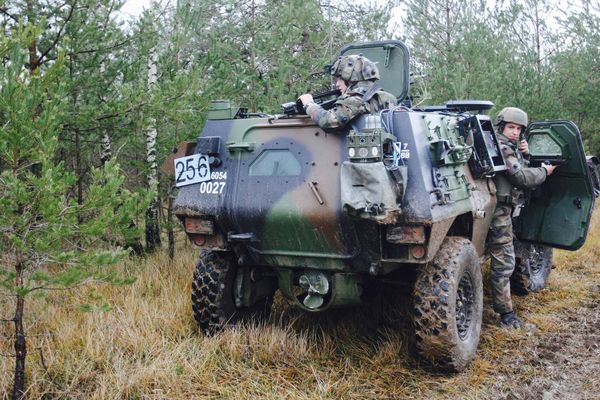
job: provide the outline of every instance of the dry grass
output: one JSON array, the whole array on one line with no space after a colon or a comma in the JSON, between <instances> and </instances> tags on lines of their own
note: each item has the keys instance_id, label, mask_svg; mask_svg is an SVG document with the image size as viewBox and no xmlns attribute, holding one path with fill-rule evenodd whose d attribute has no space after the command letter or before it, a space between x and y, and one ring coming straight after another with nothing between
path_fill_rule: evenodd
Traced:
<instances>
[{"instance_id":1,"label":"dry grass","mask_svg":"<svg viewBox=\"0 0 600 400\"><path fill-rule=\"evenodd\" d=\"M303 314L277 299L271 321L264 326L234 327L215 337L204 337L198 333L191 313L190 282L197 252L190 248L182 249L171 266L163 253L140 262L132 259L123 265L124 270L138 278L133 285L121 287L106 286L83 288L30 301L27 305L29 342L27 384L29 398L134 399L240 398L347 399L455 398L468 399L493 398L528 398L529 392L520 397L513 386L533 382L547 372L547 365L538 361L544 351L553 352L542 343L566 330L567 316L571 310L598 304L600 288L600 230L597 212L585 247L575 253L557 252L549 289L531 296L515 299L522 316L538 325L538 331L531 335L521 332L506 332L499 329L487 296L481 341L478 356L470 369L462 374L450 375L433 374L422 368L413 356L408 308L409 298L401 296L392 301L382 298L366 306L314 315ZM0 397L7 398L11 387L13 359L0 356ZM3 323L0 327L0 354L11 353L11 330ZM84 312L79 308L82 303L95 305L92 311ZM10 309L7 299L0 298L2 309ZM108 312L102 309L106 302L112 307ZM599 382L589 381L591 391Z\"/></svg>"}]
</instances>

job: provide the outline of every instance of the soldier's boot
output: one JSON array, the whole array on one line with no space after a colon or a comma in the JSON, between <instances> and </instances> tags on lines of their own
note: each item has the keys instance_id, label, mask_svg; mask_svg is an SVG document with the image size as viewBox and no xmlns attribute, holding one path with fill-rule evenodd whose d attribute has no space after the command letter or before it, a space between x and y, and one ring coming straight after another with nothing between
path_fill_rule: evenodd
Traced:
<instances>
[{"instance_id":1,"label":"soldier's boot","mask_svg":"<svg viewBox=\"0 0 600 400\"><path fill-rule=\"evenodd\" d=\"M537 327L535 325L530 323L526 323L519 318L513 310L507 313L501 314L501 319L500 324L503 329L525 329L529 331L533 330Z\"/></svg>"}]
</instances>

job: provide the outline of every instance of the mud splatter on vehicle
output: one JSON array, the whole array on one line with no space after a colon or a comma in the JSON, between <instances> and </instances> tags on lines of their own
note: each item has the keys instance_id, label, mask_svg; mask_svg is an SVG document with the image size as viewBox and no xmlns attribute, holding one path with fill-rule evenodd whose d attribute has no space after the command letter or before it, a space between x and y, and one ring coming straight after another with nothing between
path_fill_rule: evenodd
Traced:
<instances>
[{"instance_id":1,"label":"mud splatter on vehicle","mask_svg":"<svg viewBox=\"0 0 600 400\"><path fill-rule=\"evenodd\" d=\"M345 46L339 54L362 54L379 63L382 87L397 96L398 106L375 115L362 115L341 131L325 131L288 104L283 115L248 115L226 101L213 102L208 120L196 142L183 145L174 162L175 179L180 189L173 207L191 241L202 248L192 284L193 312L202 332L212 334L243 319L266 317L277 289L290 301L310 313L361 303L367 287L375 287L383 282L413 285L413 316L417 351L421 357L437 370L461 371L475 358L482 323L483 287L480 261L485 255L485 242L496 201L493 174L506 168L488 115L483 114L494 105L487 101L451 101L441 107L411 108L409 95L408 49L399 41L383 41ZM522 294L544 288L551 267L552 247L575 250L584 244L594 201L594 184L577 127L569 121L546 121L529 125L528 132L532 167L547 161L561 165L551 177L529 197L515 224L520 243L515 285Z\"/></svg>"}]
</instances>

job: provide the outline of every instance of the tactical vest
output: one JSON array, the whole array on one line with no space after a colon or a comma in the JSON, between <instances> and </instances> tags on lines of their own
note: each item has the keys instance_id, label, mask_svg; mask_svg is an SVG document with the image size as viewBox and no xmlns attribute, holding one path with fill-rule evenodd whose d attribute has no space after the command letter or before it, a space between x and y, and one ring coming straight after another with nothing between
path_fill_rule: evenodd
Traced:
<instances>
[{"instance_id":1,"label":"tactical vest","mask_svg":"<svg viewBox=\"0 0 600 400\"><path fill-rule=\"evenodd\" d=\"M508 176L509 172L507 171L496 173L493 179L497 190L497 198L499 203L506 203L515 206L521 204L525 201L525 194L524 190L516 187L510 182ZM528 162L519 150L517 144L510 140L505 136L501 134L496 134L500 147L507 146L514 156L522 166L527 166Z\"/></svg>"},{"instance_id":2,"label":"tactical vest","mask_svg":"<svg viewBox=\"0 0 600 400\"><path fill-rule=\"evenodd\" d=\"M349 88L343 95L339 97L337 103L343 103L344 99L358 95L363 99L363 106L366 113L375 113L383 109L385 109L396 104L397 100L393 95L385 91L374 82L368 81L359 81Z\"/></svg>"}]
</instances>

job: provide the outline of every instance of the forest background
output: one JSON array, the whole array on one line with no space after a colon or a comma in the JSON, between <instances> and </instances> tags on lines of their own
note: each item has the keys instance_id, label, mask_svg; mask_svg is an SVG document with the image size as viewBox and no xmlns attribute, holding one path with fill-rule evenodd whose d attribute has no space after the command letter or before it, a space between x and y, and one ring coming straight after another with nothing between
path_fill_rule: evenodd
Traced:
<instances>
[{"instance_id":1,"label":"forest background","mask_svg":"<svg viewBox=\"0 0 600 400\"><path fill-rule=\"evenodd\" d=\"M126 20L118 11L124 2L111 0L30 1L3 1L0 12L3 35L3 68L13 67L3 79L14 79L29 71L41 76L51 71L61 83L49 82L42 90L44 98L58 101L54 124L58 142L52 155L54 163L61 163L76 179L74 194L82 204L95 167L100 167L109 159L116 159L125 177L124 187L132 191L151 190L154 206L168 195L168 179L155 169L181 140L192 140L200 133L210 100L227 99L252 111L278 113L282 103L295 99L299 94L327 89L331 83L322 66L331 63L341 46L354 41L402 39L411 50L411 95L417 105L442 104L451 99L485 99L497 104L491 114L508 105L526 109L532 120L571 119L579 126L589 154L600 154L600 4L586 0L558 9L557 3L548 0L467 2L447 0L416 0L354 5L334 0L327 2L292 0L281 2L258 0L240 3L233 0L158 2L138 16ZM35 27L35 33L16 41L25 54L21 70L14 68L13 55L5 50L25 26ZM404 11L402 18L391 18L400 5ZM159 238L153 235L149 248Z\"/></svg>"},{"instance_id":2,"label":"forest background","mask_svg":"<svg viewBox=\"0 0 600 400\"><path fill-rule=\"evenodd\" d=\"M280 112L280 105L306 92L317 92L329 88L331 81L323 69L345 43L385 39L402 39L411 50L411 94L415 105L442 104L451 99L480 99L494 102L493 114L506 105L524 108L533 120L572 119L581 130L588 154L600 154L600 3L584 0L559 8L556 2L541 0L512 1L396 0L383 4L351 4L342 1L282 0L207 0L154 3L139 16L125 20L119 12L122 0L0 1L0 196L0 325L14 325L15 354L23 357L23 366L17 362L15 380L25 372L27 325L34 325L36 316L24 317L26 300L42 301L48 292L98 281L125 284L130 282L103 265L115 265L126 253L124 244L140 254L157 250L166 234L169 198L173 195L170 177L161 174L158 167L180 141L194 139L201 131L211 99L229 99L251 111ZM392 19L394 8L401 6L405 12L400 19Z\"/></svg>"}]
</instances>

